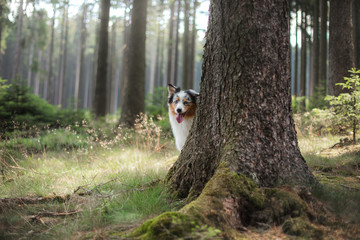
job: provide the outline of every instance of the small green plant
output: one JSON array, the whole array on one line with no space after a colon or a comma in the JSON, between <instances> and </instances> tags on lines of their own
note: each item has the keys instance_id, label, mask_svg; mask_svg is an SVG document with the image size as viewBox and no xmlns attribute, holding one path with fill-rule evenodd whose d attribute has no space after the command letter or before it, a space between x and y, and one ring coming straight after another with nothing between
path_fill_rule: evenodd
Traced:
<instances>
[{"instance_id":1,"label":"small green plant","mask_svg":"<svg viewBox=\"0 0 360 240\"><path fill-rule=\"evenodd\" d=\"M334 108L332 108L339 121L346 126L351 126L353 131L353 143L356 143L356 130L359 123L360 117L360 76L359 78L360 70L353 69L349 70L350 74L350 77L344 77L345 83L339 83L335 84L342 87L342 89L347 89L348 93L342 93L338 96L326 96L325 99Z\"/></svg>"}]
</instances>

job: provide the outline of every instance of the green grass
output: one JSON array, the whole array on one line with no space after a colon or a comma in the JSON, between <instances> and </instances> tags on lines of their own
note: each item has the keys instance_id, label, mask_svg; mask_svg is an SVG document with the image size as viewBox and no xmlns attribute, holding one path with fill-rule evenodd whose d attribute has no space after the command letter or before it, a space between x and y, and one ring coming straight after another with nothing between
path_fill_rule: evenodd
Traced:
<instances>
[{"instance_id":1,"label":"green grass","mask_svg":"<svg viewBox=\"0 0 360 240\"><path fill-rule=\"evenodd\" d=\"M16 162L6 172L5 177L0 182L0 198L36 197L41 196L69 196L68 200L64 202L51 202L44 204L29 204L20 206L0 207L2 214L0 222L5 226L3 238L8 238L24 236L31 238L42 239L50 238L55 239L59 237L72 238L74 234L94 233L99 229L104 229L108 226L115 226L119 224L134 224L147 218L174 209L174 205L170 200L166 188L161 182L178 153L175 149L171 148L166 151L156 152L140 150L134 147L120 146L109 149L98 146L91 149L84 149L56 152L45 152L41 154L34 154ZM45 220L45 225L25 220L41 211L61 212L67 210L78 210L82 211L74 216L63 217ZM34 235L33 231L41 233Z\"/></svg>"},{"instance_id":2,"label":"green grass","mask_svg":"<svg viewBox=\"0 0 360 240\"><path fill-rule=\"evenodd\" d=\"M360 182L359 178L360 174L360 145L334 146L337 143L339 143L341 137L337 136L327 136L325 137L299 138L299 146L304 157L308 165L321 185L313 189L313 195L317 198L329 205L330 208L333 212L350 221L355 221L356 223L360 223Z\"/></svg>"}]
</instances>

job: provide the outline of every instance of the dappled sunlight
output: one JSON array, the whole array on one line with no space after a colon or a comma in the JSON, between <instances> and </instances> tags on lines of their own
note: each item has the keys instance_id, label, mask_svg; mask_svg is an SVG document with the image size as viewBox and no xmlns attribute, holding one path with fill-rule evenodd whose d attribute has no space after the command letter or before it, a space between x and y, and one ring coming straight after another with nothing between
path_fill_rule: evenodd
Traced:
<instances>
[{"instance_id":1,"label":"dappled sunlight","mask_svg":"<svg viewBox=\"0 0 360 240\"><path fill-rule=\"evenodd\" d=\"M115 178L124 178L130 175L139 177L150 176L154 179L162 179L165 175L172 164L177 158L177 152L161 153L156 153L149 151L140 151L135 148L128 147L120 149L113 149L111 151L100 149L83 154L72 153L58 154L41 155L34 157L30 157L25 161L19 163L21 170L14 172L8 178L10 179L0 191L0 195L4 197L12 197L28 195L44 196L55 193L59 195L72 194L77 187L82 186L87 186L94 185L108 181Z\"/></svg>"}]
</instances>

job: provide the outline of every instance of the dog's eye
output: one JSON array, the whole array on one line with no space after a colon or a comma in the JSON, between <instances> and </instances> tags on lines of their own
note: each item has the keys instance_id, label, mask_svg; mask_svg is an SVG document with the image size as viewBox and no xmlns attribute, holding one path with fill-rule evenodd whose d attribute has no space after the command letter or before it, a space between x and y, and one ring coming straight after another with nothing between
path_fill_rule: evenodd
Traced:
<instances>
[{"instance_id":1,"label":"dog's eye","mask_svg":"<svg viewBox=\"0 0 360 240\"><path fill-rule=\"evenodd\" d=\"M184 101L183 103L184 105L188 105L190 103L188 101Z\"/></svg>"},{"instance_id":2,"label":"dog's eye","mask_svg":"<svg viewBox=\"0 0 360 240\"><path fill-rule=\"evenodd\" d=\"M176 100L175 99L174 104L177 104L179 102Z\"/></svg>"}]
</instances>

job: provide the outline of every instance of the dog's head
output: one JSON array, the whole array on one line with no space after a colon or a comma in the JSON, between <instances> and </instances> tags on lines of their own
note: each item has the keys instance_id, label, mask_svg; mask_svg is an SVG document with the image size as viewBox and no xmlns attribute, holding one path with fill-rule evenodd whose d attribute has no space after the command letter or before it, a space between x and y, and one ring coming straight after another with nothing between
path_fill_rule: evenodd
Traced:
<instances>
[{"instance_id":1,"label":"dog's head","mask_svg":"<svg viewBox=\"0 0 360 240\"><path fill-rule=\"evenodd\" d=\"M172 115L176 115L176 119L178 123L181 123L184 119L185 118L190 118L194 117L196 108L196 100L199 95L199 93L194 90L190 89L189 90L181 91L180 87L177 87L171 84L168 84L168 89L169 95L168 100L169 110Z\"/></svg>"}]
</instances>

